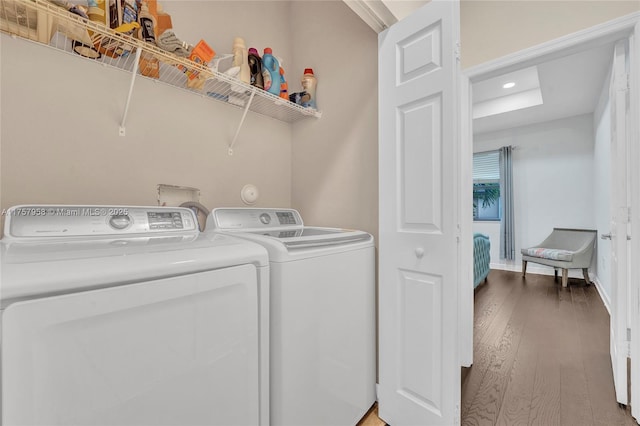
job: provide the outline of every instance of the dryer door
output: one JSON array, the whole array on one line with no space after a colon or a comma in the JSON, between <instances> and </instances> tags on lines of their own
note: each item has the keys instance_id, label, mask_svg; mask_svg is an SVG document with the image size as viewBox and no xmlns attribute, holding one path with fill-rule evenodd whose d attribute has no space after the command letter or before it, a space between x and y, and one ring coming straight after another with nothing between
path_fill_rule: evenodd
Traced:
<instances>
[{"instance_id":1,"label":"dryer door","mask_svg":"<svg viewBox=\"0 0 640 426\"><path fill-rule=\"evenodd\" d=\"M257 270L252 264L97 290L14 303L3 312L2 323L2 424L28 425L98 425L236 425L259 424L259 383Z\"/></svg>"}]
</instances>

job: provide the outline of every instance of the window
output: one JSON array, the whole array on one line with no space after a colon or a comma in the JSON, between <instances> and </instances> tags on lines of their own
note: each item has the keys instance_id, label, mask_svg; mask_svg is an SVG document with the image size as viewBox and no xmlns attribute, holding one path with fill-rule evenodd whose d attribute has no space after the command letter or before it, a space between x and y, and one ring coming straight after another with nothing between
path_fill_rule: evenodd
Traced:
<instances>
[{"instance_id":1,"label":"window","mask_svg":"<svg viewBox=\"0 0 640 426\"><path fill-rule=\"evenodd\" d=\"M473 161L473 216L475 221L501 221L502 202L500 194L500 182L499 151L488 151L474 154Z\"/></svg>"}]
</instances>

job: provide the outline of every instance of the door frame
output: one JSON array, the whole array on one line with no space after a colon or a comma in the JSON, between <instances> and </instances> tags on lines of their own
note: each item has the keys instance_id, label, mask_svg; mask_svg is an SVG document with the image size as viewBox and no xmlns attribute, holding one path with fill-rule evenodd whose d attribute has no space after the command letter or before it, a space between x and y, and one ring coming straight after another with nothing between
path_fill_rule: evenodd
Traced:
<instances>
[{"instance_id":1,"label":"door frame","mask_svg":"<svg viewBox=\"0 0 640 426\"><path fill-rule=\"evenodd\" d=\"M640 327L631 327L631 339L630 350L631 364L636 367L631 369L631 413L636 420L640 420ZM631 243L629 249L631 259L637 259L640 254L640 239L634 231L640 224L640 197L632 195L640 193L640 167L629 167L630 176L631 210ZM640 88L640 20L637 21L633 35L630 38L629 51L635 53L631 55L629 74L631 87ZM631 267L629 272L630 292L630 298L629 315L631 324L640 324L640 268ZM640 165L640 126L636 123L627 128L627 134L631 141L628 154L631 160ZM637 94L630 96L630 117L638 117L640 113L640 98Z\"/></svg>"},{"instance_id":2,"label":"door frame","mask_svg":"<svg viewBox=\"0 0 640 426\"><path fill-rule=\"evenodd\" d=\"M635 90L630 92L631 117L636 116L640 113L640 41L640 12L636 12L514 53L488 62L464 69L462 74L468 77L471 84L521 68L561 57L617 40L630 37L633 51L630 75L630 84ZM630 221L632 230L640 228L640 197L632 195L640 193L640 171L636 168L632 168L631 183L631 207ZM640 269L632 268L629 279L630 287L630 296L638 303L634 303L630 313L631 324L640 324ZM630 157L636 164L640 164L640 148L638 144L640 136L640 125L632 120L628 129L628 137L635 142L630 144ZM632 413L636 418L640 418L640 367L632 368L632 406L636 407ZM636 366L640 365L640 326L631 329L632 341L631 346L632 362L636 360ZM630 250L631 258L640 258L640 239L632 237ZM462 296L459 300L459 308L461 312L473 310L473 300ZM460 336L461 353L472 344L464 330ZM460 270L465 270L469 265L460 259ZM462 239L471 239L472 233L463 233ZM461 287L469 284L461 280ZM464 148L469 150L469 145L465 143Z\"/></svg>"}]
</instances>

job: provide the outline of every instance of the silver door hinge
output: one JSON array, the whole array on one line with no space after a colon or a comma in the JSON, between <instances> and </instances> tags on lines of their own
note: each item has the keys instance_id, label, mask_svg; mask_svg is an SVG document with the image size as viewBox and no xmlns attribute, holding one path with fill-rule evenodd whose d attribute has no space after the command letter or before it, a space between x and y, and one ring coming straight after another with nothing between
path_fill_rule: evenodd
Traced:
<instances>
[{"instance_id":1,"label":"silver door hinge","mask_svg":"<svg viewBox=\"0 0 640 426\"><path fill-rule=\"evenodd\" d=\"M460 62L461 58L461 46L459 41L457 41L454 50L454 54L457 61Z\"/></svg>"}]
</instances>

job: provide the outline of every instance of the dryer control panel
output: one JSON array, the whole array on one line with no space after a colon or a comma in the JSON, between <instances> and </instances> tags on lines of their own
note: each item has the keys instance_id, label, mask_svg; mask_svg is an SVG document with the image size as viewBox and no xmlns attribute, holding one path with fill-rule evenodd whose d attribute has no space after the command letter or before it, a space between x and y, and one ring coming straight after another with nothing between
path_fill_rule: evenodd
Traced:
<instances>
[{"instance_id":1,"label":"dryer control panel","mask_svg":"<svg viewBox=\"0 0 640 426\"><path fill-rule=\"evenodd\" d=\"M275 209L253 208L219 208L212 211L207 220L207 229L228 230L254 230L290 228L303 228L303 222L299 213L293 209Z\"/></svg>"},{"instance_id":2,"label":"dryer control panel","mask_svg":"<svg viewBox=\"0 0 640 426\"><path fill-rule=\"evenodd\" d=\"M24 205L13 207L6 212L4 232L4 239L22 238L29 239L55 237L59 238L70 237L104 236L167 233L198 233L197 220L194 212L188 208L169 207L107 206L47 205Z\"/></svg>"}]
</instances>

